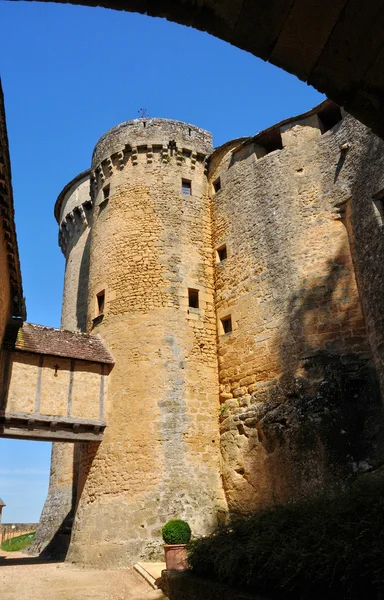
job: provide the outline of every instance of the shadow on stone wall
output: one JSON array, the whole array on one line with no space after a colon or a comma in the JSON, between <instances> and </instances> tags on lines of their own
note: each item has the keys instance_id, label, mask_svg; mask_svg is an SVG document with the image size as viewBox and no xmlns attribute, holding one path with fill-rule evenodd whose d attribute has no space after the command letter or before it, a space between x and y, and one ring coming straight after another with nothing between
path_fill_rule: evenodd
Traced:
<instances>
[{"instance_id":1,"label":"shadow on stone wall","mask_svg":"<svg viewBox=\"0 0 384 600\"><path fill-rule=\"evenodd\" d=\"M88 294L89 280L90 254L91 236L89 233L84 248L81 261L79 273L78 290L76 301L76 312L77 326L80 331L86 332L87 322L87 310Z\"/></svg>"},{"instance_id":2,"label":"shadow on stone wall","mask_svg":"<svg viewBox=\"0 0 384 600\"><path fill-rule=\"evenodd\" d=\"M341 487L360 473L375 469L384 462L384 410L381 399L378 379L367 342L347 244L344 244L334 259L328 262L326 276L308 278L290 297L284 325L276 342L276 352L280 353L281 375L278 379L258 383L252 395L250 408L233 417L242 440L237 446L242 447L243 465L232 474L237 488L234 510L246 511L270 504L298 499ZM235 481L240 475L246 482Z\"/></svg>"}]
</instances>

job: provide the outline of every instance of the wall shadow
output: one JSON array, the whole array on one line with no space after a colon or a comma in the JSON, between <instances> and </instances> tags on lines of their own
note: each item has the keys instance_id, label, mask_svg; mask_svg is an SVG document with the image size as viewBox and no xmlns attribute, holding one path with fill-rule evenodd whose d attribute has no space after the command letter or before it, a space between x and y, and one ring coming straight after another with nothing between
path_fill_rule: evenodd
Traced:
<instances>
[{"instance_id":1,"label":"wall shadow","mask_svg":"<svg viewBox=\"0 0 384 600\"><path fill-rule=\"evenodd\" d=\"M53 464L51 458L51 466L50 485L46 501L44 505L39 524L34 541L25 551L28 555L38 555L40 559L60 561L64 561L66 557L70 543L71 533L75 512L77 497L77 487L79 474L80 446L80 442L73 444L73 454L71 468L71 473L65 473L66 478L71 480L69 492L66 486L61 486L56 475L52 475L52 469L60 469L59 479L65 475L61 471L66 466ZM63 446L61 452L66 451L68 444L61 442L55 442ZM61 520L58 521L58 515L61 515ZM54 448L51 456L54 456ZM65 512L63 517L63 506ZM57 462L57 455L55 459Z\"/></svg>"},{"instance_id":2,"label":"wall shadow","mask_svg":"<svg viewBox=\"0 0 384 600\"><path fill-rule=\"evenodd\" d=\"M87 310L88 294L89 280L90 258L91 232L89 231L84 247L80 264L78 284L78 291L76 299L76 314L77 326L80 331L86 332L87 322ZM91 220L91 216L87 213L88 220ZM91 221L89 226L91 228Z\"/></svg>"},{"instance_id":3,"label":"wall shadow","mask_svg":"<svg viewBox=\"0 0 384 600\"><path fill-rule=\"evenodd\" d=\"M266 505L297 500L342 488L362 473L374 470L384 463L384 409L381 398L379 381L368 342L358 296L347 242L345 242L335 257L328 261L326 274L308 278L302 287L291 293L283 327L276 342L276 351L280 354L281 376L275 379L259 383L251 398L251 405L237 420L238 432L248 438L247 446L243 446L244 468L240 473L247 482L244 495L238 506L244 512Z\"/></svg>"}]
</instances>

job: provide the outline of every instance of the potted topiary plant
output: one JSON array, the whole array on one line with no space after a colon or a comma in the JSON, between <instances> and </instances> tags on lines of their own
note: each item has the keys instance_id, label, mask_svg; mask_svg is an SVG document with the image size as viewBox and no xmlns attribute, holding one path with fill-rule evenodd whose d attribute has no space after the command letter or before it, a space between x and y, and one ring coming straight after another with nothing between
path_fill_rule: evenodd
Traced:
<instances>
[{"instance_id":1,"label":"potted topiary plant","mask_svg":"<svg viewBox=\"0 0 384 600\"><path fill-rule=\"evenodd\" d=\"M162 536L165 543L164 547L166 567L167 570L184 570L188 569L187 559L186 544L190 541L191 535L191 529L187 522L175 519L167 522L162 529Z\"/></svg>"}]
</instances>

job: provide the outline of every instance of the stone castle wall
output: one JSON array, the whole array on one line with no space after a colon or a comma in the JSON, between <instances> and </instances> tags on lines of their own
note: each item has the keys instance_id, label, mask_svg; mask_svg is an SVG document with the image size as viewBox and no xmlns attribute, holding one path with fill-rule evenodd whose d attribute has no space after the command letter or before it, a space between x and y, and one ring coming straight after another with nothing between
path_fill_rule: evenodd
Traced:
<instances>
[{"instance_id":1,"label":"stone castle wall","mask_svg":"<svg viewBox=\"0 0 384 600\"><path fill-rule=\"evenodd\" d=\"M235 140L211 153L210 134L187 124L159 119L140 119L125 123L104 134L94 152L90 178L93 226L62 240L67 258L63 326L81 327L103 336L116 361L110 380L106 418L108 425L102 444L78 445L75 456L56 443L50 492L55 497L58 473L67 484L75 471L75 484L64 491L73 515L74 497L78 503L68 559L101 566L130 564L134 559L157 557L161 525L170 517L187 518L195 534L205 533L216 523L216 510L246 511L273 503L294 500L340 486L361 472L374 469L382 462L384 450L384 424L379 382L384 383L380 292L384 274L383 245L380 205L371 198L383 188L384 144L350 116L327 128L338 111L326 104L308 114L280 124L252 138ZM88 192L85 179L77 191L67 186L56 217L62 223ZM190 306L188 289L199 293L199 308Z\"/></svg>"},{"instance_id":2,"label":"stone castle wall","mask_svg":"<svg viewBox=\"0 0 384 600\"><path fill-rule=\"evenodd\" d=\"M92 203L90 195L90 175L88 171L74 179L61 193L56 204L56 209L59 226L59 243L66 258L66 262L61 324L62 328L76 331L86 331L89 260L89 234L92 223Z\"/></svg>"},{"instance_id":3,"label":"stone castle wall","mask_svg":"<svg viewBox=\"0 0 384 600\"><path fill-rule=\"evenodd\" d=\"M104 136L96 148L93 161L92 193L94 201L94 218L91 232L87 330L102 334L116 361L109 384L109 401L106 411L107 428L101 446L84 448L81 463L81 492L68 559L103 565L124 565L137 558L156 556L161 542L161 526L170 518L186 518L197 536L217 525L217 510L225 505L221 488L219 459L217 366L210 214L205 159L211 148L211 136L202 130L172 121L149 119L123 124ZM188 306L188 288L198 292L199 308ZM97 298L102 296L104 307L101 316Z\"/></svg>"},{"instance_id":4,"label":"stone castle wall","mask_svg":"<svg viewBox=\"0 0 384 600\"><path fill-rule=\"evenodd\" d=\"M315 116L275 130L284 146L267 154L260 152L260 140L256 138L215 152L211 160L210 179L213 196L213 242L216 249L226 245L227 259L220 261L217 252L215 271L221 413L221 443L223 459L223 480L230 511L242 511L313 494L341 485L358 471L374 468L382 461L384 448L381 430L384 424L378 381L361 309L349 244L345 211L340 208L351 196L351 174L361 159L359 150L339 150L345 142L359 134L361 126L349 116L323 135ZM222 319L232 319L232 332L224 333ZM219 179L221 188L215 194L213 186Z\"/></svg>"}]
</instances>

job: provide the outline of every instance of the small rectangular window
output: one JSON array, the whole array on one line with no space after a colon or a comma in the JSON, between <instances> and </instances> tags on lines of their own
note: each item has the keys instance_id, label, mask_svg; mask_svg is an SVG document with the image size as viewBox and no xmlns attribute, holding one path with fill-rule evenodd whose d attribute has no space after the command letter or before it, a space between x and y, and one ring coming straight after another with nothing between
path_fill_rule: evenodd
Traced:
<instances>
[{"instance_id":1,"label":"small rectangular window","mask_svg":"<svg viewBox=\"0 0 384 600\"><path fill-rule=\"evenodd\" d=\"M104 290L100 292L99 292L96 297L97 301L97 316L104 314L105 302L105 292Z\"/></svg>"},{"instance_id":2,"label":"small rectangular window","mask_svg":"<svg viewBox=\"0 0 384 600\"><path fill-rule=\"evenodd\" d=\"M191 182L192 181L183 179L182 182L182 194L185 195L191 195L192 192L191 187Z\"/></svg>"},{"instance_id":3,"label":"small rectangular window","mask_svg":"<svg viewBox=\"0 0 384 600\"><path fill-rule=\"evenodd\" d=\"M220 262L224 261L227 257L227 249L226 245L223 245L217 249L217 256L218 262Z\"/></svg>"},{"instance_id":4,"label":"small rectangular window","mask_svg":"<svg viewBox=\"0 0 384 600\"><path fill-rule=\"evenodd\" d=\"M328 101L323 109L319 111L318 116L320 127L321 133L323 134L331 129L338 123L342 120L342 115L339 106L330 101Z\"/></svg>"},{"instance_id":5,"label":"small rectangular window","mask_svg":"<svg viewBox=\"0 0 384 600\"><path fill-rule=\"evenodd\" d=\"M188 304L190 308L199 308L199 291L195 289L188 289Z\"/></svg>"},{"instance_id":6,"label":"small rectangular window","mask_svg":"<svg viewBox=\"0 0 384 600\"><path fill-rule=\"evenodd\" d=\"M213 183L213 185L215 193L217 193L221 188L221 181L219 176Z\"/></svg>"},{"instance_id":7,"label":"small rectangular window","mask_svg":"<svg viewBox=\"0 0 384 600\"><path fill-rule=\"evenodd\" d=\"M223 332L225 334L232 332L232 321L231 316L229 316L222 318L221 321Z\"/></svg>"},{"instance_id":8,"label":"small rectangular window","mask_svg":"<svg viewBox=\"0 0 384 600\"><path fill-rule=\"evenodd\" d=\"M283 149L282 137L279 126L277 128L257 136L256 140L256 144L264 149L265 153L268 154L277 150Z\"/></svg>"},{"instance_id":9,"label":"small rectangular window","mask_svg":"<svg viewBox=\"0 0 384 600\"><path fill-rule=\"evenodd\" d=\"M103 191L103 197L102 201L105 202L107 202L109 200L110 190L110 186L109 184L105 186L102 191Z\"/></svg>"}]
</instances>

